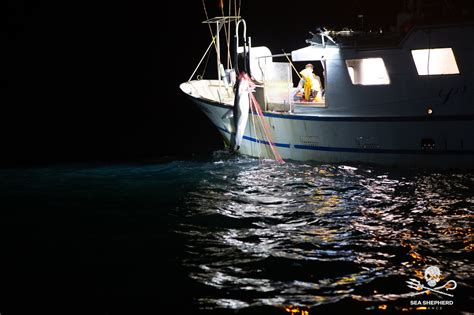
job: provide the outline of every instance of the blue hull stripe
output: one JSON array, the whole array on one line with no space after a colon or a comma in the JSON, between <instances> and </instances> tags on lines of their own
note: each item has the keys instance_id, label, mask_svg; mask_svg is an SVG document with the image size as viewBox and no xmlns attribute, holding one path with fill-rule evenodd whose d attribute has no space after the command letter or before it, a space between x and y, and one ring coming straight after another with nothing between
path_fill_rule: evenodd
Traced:
<instances>
[{"instance_id":1,"label":"blue hull stripe","mask_svg":"<svg viewBox=\"0 0 474 315\"><path fill-rule=\"evenodd\" d=\"M248 140L252 142L266 144L264 145L268 145L271 144L267 141L262 140L246 136L244 134L243 139ZM279 147L290 148L290 144L276 143L272 143L277 147ZM227 129L216 126L216 128L224 132L230 134L234 134L227 130Z\"/></svg>"},{"instance_id":2,"label":"blue hull stripe","mask_svg":"<svg viewBox=\"0 0 474 315\"><path fill-rule=\"evenodd\" d=\"M460 151L462 150L455 150L433 151L429 151L401 149L375 149L353 148L329 147L314 146L300 145L294 145L294 148L298 149L320 151L335 152L358 153L365 153L388 154L406 154L437 155L473 155L474 151L470 150Z\"/></svg>"},{"instance_id":3,"label":"blue hull stripe","mask_svg":"<svg viewBox=\"0 0 474 315\"><path fill-rule=\"evenodd\" d=\"M412 150L404 149L375 149L353 148L334 147L314 146L296 144L292 146L296 149L316 151L335 152L355 153L388 154L401 154L424 155L474 155L474 151L470 150L455 150L433 151ZM243 139L253 142L260 143L268 145L270 143L263 140L257 139L247 136L243 136ZM275 147L291 148L291 144L279 143L274 143ZM216 126L216 128L228 134L233 134L225 128L223 128Z\"/></svg>"},{"instance_id":4,"label":"blue hull stripe","mask_svg":"<svg viewBox=\"0 0 474 315\"><path fill-rule=\"evenodd\" d=\"M262 143L263 144L268 145L271 144L267 141L261 140L246 136L243 136L243 139L258 143ZM290 144L276 143L272 143L277 147L279 147L290 148Z\"/></svg>"}]
</instances>

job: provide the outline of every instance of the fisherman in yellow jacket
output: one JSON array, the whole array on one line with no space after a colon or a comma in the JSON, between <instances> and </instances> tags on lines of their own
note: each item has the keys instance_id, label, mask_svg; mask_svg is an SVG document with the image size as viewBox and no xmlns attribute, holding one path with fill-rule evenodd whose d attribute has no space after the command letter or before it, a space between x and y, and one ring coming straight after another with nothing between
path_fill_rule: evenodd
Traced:
<instances>
[{"instance_id":1,"label":"fisherman in yellow jacket","mask_svg":"<svg viewBox=\"0 0 474 315\"><path fill-rule=\"evenodd\" d=\"M304 69L300 72L302 78L301 79L298 85L298 90L303 89L303 93L305 101L310 101L311 98L315 102L322 101L322 89L320 79L317 75L313 73L314 68L312 64L307 64Z\"/></svg>"}]
</instances>

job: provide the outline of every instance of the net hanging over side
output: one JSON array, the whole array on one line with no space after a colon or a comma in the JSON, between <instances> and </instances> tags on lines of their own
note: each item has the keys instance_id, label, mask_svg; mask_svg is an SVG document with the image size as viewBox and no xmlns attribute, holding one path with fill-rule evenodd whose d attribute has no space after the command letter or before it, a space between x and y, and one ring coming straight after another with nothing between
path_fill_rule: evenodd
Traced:
<instances>
[{"instance_id":1,"label":"net hanging over side","mask_svg":"<svg viewBox=\"0 0 474 315\"><path fill-rule=\"evenodd\" d=\"M278 163L283 164L285 163L278 151L273 140L269 125L267 119L266 119L260 106L253 93L255 89L255 85L250 78L247 73L241 72L239 79L247 81L249 88L250 108L252 116L252 121L254 126L256 141L259 145L259 151L261 145L268 146L270 149L269 153ZM262 155L260 150L260 156Z\"/></svg>"}]
</instances>

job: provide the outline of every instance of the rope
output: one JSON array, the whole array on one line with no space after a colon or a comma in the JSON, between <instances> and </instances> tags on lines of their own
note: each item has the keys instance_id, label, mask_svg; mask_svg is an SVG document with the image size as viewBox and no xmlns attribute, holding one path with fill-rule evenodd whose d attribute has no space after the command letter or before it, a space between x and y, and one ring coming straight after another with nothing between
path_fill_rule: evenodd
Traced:
<instances>
[{"instance_id":1,"label":"rope","mask_svg":"<svg viewBox=\"0 0 474 315\"><path fill-rule=\"evenodd\" d=\"M284 162L277 150L272 139L270 128L267 121L264 116L261 108L258 102L252 92L253 92L255 88L255 84L251 80L246 73L242 73L239 78L241 80L247 80L248 82L249 93L250 101L250 105L252 114L254 110L259 120L259 126L262 132L263 138L265 139L262 143L269 145L275 160L281 164L285 163ZM261 142L258 139L257 144ZM256 139L258 138L256 134Z\"/></svg>"},{"instance_id":2,"label":"rope","mask_svg":"<svg viewBox=\"0 0 474 315\"><path fill-rule=\"evenodd\" d=\"M230 43L228 34L227 29L227 27L225 22L225 20L223 24L224 28L224 32L226 40L227 52L227 65L228 65L230 57ZM223 2L223 0L221 0L221 5L222 3L221 10L222 16L225 16ZM229 29L229 35L230 33L230 27Z\"/></svg>"},{"instance_id":3,"label":"rope","mask_svg":"<svg viewBox=\"0 0 474 315\"><path fill-rule=\"evenodd\" d=\"M250 105L254 106L258 116L260 120L261 126L263 127L264 135L267 141L274 156L275 160L281 164L284 164L284 162L277 150L272 139L270 129L268 123L264 117L263 113L254 95L250 93L250 97L252 101Z\"/></svg>"},{"instance_id":4,"label":"rope","mask_svg":"<svg viewBox=\"0 0 474 315\"><path fill-rule=\"evenodd\" d=\"M252 119L253 126L255 139L256 139L258 151L258 155L259 159L262 159L263 157L261 150L260 141L257 134L255 119L254 115L256 114L254 111L253 106L250 106Z\"/></svg>"},{"instance_id":5,"label":"rope","mask_svg":"<svg viewBox=\"0 0 474 315\"><path fill-rule=\"evenodd\" d=\"M302 78L300 74L297 70L292 62L289 58L285 51L282 49L283 52L285 56L291 65L293 69L296 73L301 80Z\"/></svg>"},{"instance_id":6,"label":"rope","mask_svg":"<svg viewBox=\"0 0 474 315\"><path fill-rule=\"evenodd\" d=\"M207 56L203 71L201 77L201 78L204 77L205 72L207 68L210 57L211 54L209 53L208 52Z\"/></svg>"},{"instance_id":7,"label":"rope","mask_svg":"<svg viewBox=\"0 0 474 315\"><path fill-rule=\"evenodd\" d=\"M204 58L208 53L213 43L215 43L215 37L213 37L211 42L205 52L198 64L197 66L190 77L189 76L188 82L190 81L198 69L202 62Z\"/></svg>"}]
</instances>

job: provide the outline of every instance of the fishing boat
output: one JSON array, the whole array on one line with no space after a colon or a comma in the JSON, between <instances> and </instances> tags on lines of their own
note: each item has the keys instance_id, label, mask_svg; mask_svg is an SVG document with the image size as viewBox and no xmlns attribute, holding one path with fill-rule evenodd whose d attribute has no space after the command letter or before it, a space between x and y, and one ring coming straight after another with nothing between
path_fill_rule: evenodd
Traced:
<instances>
[{"instance_id":1,"label":"fishing boat","mask_svg":"<svg viewBox=\"0 0 474 315\"><path fill-rule=\"evenodd\" d=\"M474 168L474 67L473 63L474 49L474 23L465 23L414 25L404 33L356 32L349 30L334 31L321 28L298 49L286 54L274 54L265 46L252 47L251 38L246 35L246 22L238 14L211 18L204 21L212 31L212 40L200 63L210 51L216 51L217 75L215 79L194 78L196 70L188 80L180 85L181 91L198 106L222 135L229 148L240 154L268 159L344 163L365 163L396 166L439 168ZM295 61L321 65L323 93L321 97L307 100L301 97L300 89L294 85L294 75L300 74L294 66ZM227 46L222 44L222 31L224 27ZM225 54L229 57L224 67L222 59Z\"/></svg>"}]
</instances>

